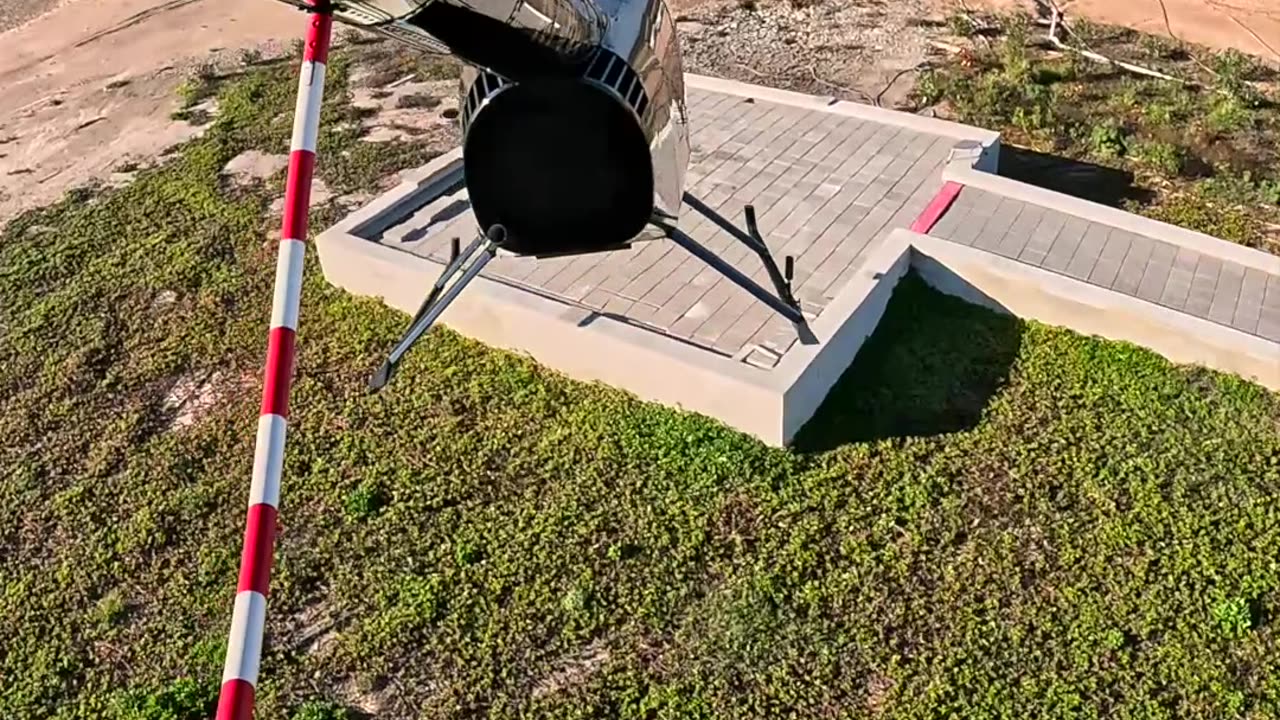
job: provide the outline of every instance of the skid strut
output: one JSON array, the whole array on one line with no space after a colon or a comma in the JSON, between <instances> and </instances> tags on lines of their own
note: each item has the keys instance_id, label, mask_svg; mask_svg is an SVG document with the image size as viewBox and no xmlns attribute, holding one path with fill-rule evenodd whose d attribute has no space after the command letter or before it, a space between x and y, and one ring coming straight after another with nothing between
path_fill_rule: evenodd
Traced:
<instances>
[{"instance_id":1,"label":"skid strut","mask_svg":"<svg viewBox=\"0 0 1280 720\"><path fill-rule=\"evenodd\" d=\"M774 288L773 293L668 221L655 216L653 223L664 231L670 239L692 254L792 323L802 344L813 344L818 341L809 328L800 304L793 294L794 258L788 255L784 259L784 269L780 269L759 231L753 206L747 205L744 210L746 230L739 228L712 208L686 191L683 196L684 202L750 249L760 258Z\"/></svg>"},{"instance_id":2,"label":"skid strut","mask_svg":"<svg viewBox=\"0 0 1280 720\"><path fill-rule=\"evenodd\" d=\"M435 283L412 320L408 330L369 382L369 390L378 391L389 382L402 358L419 338L428 330L468 284L476 277L496 254L498 248L505 240L505 228L498 224L491 227L485 235L476 238L462 251L458 252L458 242L454 241L450 260ZM460 276L450 286L449 281L461 272Z\"/></svg>"},{"instance_id":3,"label":"skid strut","mask_svg":"<svg viewBox=\"0 0 1280 720\"><path fill-rule=\"evenodd\" d=\"M818 340L809 327L801 307L793 292L794 261L791 256L784 257L784 265L781 270L759 231L753 206L745 207L746 230L741 229L690 193L684 193L685 202L750 249L760 258L774 288L773 293L768 289L678 228L669 217L656 213L650 221L670 239L793 324L802 344L815 344ZM457 239L453 241L450 260L415 314L407 331L369 382L369 390L376 392L389 383L403 357L496 254L506 240L506 229L497 223L460 252Z\"/></svg>"}]
</instances>

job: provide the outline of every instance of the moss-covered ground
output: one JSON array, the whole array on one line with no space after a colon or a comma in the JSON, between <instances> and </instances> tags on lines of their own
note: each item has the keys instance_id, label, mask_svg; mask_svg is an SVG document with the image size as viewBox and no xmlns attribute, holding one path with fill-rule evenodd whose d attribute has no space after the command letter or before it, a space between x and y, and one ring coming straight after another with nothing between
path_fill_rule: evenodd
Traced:
<instances>
[{"instance_id":1,"label":"moss-covered ground","mask_svg":"<svg viewBox=\"0 0 1280 720\"><path fill-rule=\"evenodd\" d=\"M389 390L370 397L363 385L406 322L402 315L327 287L310 254L258 717L302 720L370 716L394 718L1272 718L1280 716L1280 564L1280 398L1240 379L1172 365L1144 350L994 314L935 293L911 276L900 287L881 326L794 450L772 450L706 419L642 403L605 387L581 384L438 329L413 353ZM204 719L217 694L240 548L274 260L269 202L279 182L229 188L218 170L243 150L285 148L294 81L289 67L265 65L217 86L220 110L204 134L122 188L81 191L7 225L0 246L0 718ZM338 57L331 73L319 172L338 193L426 155L426 147L399 144L391 154L364 150L344 105L345 62ZM178 380L203 389L209 404L196 412L167 401Z\"/></svg>"}]
</instances>

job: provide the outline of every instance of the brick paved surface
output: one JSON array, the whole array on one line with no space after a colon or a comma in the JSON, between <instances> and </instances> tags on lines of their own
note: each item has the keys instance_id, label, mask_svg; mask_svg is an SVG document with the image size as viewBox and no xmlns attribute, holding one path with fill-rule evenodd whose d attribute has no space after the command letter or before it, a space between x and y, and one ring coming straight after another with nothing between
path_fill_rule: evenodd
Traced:
<instances>
[{"instance_id":1,"label":"brick paved surface","mask_svg":"<svg viewBox=\"0 0 1280 720\"><path fill-rule=\"evenodd\" d=\"M941 186L941 166L956 140L829 113L693 89L688 93L692 154L685 188L730 219L741 224L743 206L754 203L762 235L781 263L787 253L795 257L797 296L813 318L850 278L863 252L892 229L908 227ZM746 354L752 364L770 367L797 340L794 327L671 241L638 242L631 250L556 259L500 257L486 268L485 275L643 324L731 355ZM380 241L443 262L452 236L461 238L464 246L474 234L475 221L465 207L465 190L434 202L383 234ZM686 206L679 223L686 232L767 287L767 276L756 255Z\"/></svg>"},{"instance_id":2,"label":"brick paved surface","mask_svg":"<svg viewBox=\"0 0 1280 720\"><path fill-rule=\"evenodd\" d=\"M807 314L814 318L850 279L865 251L895 228L908 228L942 186L941 167L956 140L845 116L694 89L688 96L693 151L685 187L730 219L741 223L743 205L754 203L762 233L777 257L795 256L797 293ZM1280 341L1280 277L1198 254L1164 242L973 188L965 188L930 234L1137 297L1275 341ZM638 243L630 250L555 259L500 257L485 270L487 276L658 330L768 369L797 341L793 326L669 240ZM476 233L464 190L436 200L382 235L379 241L444 263L451 237L467 243ZM767 286L767 275L755 254L686 206L679 225L691 236Z\"/></svg>"},{"instance_id":3,"label":"brick paved surface","mask_svg":"<svg viewBox=\"0 0 1280 720\"><path fill-rule=\"evenodd\" d=\"M978 248L1158 304L1280 343L1280 277L1208 256L1144 236L972 188L964 188L948 212L929 234Z\"/></svg>"}]
</instances>

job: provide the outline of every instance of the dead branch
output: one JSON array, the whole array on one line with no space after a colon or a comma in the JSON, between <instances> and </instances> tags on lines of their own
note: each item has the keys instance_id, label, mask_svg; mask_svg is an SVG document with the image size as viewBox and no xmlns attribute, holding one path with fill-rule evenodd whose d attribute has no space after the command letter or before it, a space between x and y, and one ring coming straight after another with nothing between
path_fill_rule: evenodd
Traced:
<instances>
[{"instance_id":1,"label":"dead branch","mask_svg":"<svg viewBox=\"0 0 1280 720\"><path fill-rule=\"evenodd\" d=\"M1061 50L1072 52L1091 60L1123 69L1133 73L1188 85L1187 81L1152 69L1107 57L1086 47L1076 47L1063 42L1058 36L1058 28L1062 28L1078 40L1080 39L1065 25L1062 12L1054 0L1049 0L1052 15L1049 22L1050 26L1049 33L1045 36L1048 41Z\"/></svg>"},{"instance_id":2,"label":"dead branch","mask_svg":"<svg viewBox=\"0 0 1280 720\"><path fill-rule=\"evenodd\" d=\"M813 80L823 85L836 89L841 90L860 99L865 103L878 105L862 91L825 80L817 75L816 68L810 64L808 69Z\"/></svg>"},{"instance_id":3,"label":"dead branch","mask_svg":"<svg viewBox=\"0 0 1280 720\"><path fill-rule=\"evenodd\" d=\"M935 40L927 40L928 44L933 47L947 52L951 54L957 54L963 51L961 47L956 45Z\"/></svg>"},{"instance_id":4,"label":"dead branch","mask_svg":"<svg viewBox=\"0 0 1280 720\"><path fill-rule=\"evenodd\" d=\"M915 66L903 69L894 74L886 85L875 97L873 103L877 107L882 107L881 101L885 93L894 86L895 83L904 75L908 73L917 71L927 67L928 63L920 63Z\"/></svg>"}]
</instances>

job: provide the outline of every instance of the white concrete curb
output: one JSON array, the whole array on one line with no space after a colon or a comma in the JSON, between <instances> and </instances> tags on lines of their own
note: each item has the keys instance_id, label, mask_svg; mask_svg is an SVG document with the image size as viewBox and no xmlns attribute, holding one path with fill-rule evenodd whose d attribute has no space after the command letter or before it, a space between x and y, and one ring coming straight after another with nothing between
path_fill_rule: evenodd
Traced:
<instances>
[{"instance_id":1,"label":"white concrete curb","mask_svg":"<svg viewBox=\"0 0 1280 720\"><path fill-rule=\"evenodd\" d=\"M890 242L910 244L912 251L912 265L933 288L1008 314L1074 330L1082 334L1135 343L1152 350L1175 363L1199 365L1242 376L1272 390L1280 390L1280 344L1220 324L988 252L908 230L896 230Z\"/></svg>"},{"instance_id":2,"label":"white concrete curb","mask_svg":"<svg viewBox=\"0 0 1280 720\"><path fill-rule=\"evenodd\" d=\"M904 127L917 132L961 139L976 140L985 145L998 144L1000 135L996 132L939 119L921 116L905 112L886 109L860 103L838 100L832 96L815 96L792 91L766 87L730 80L686 73L685 82L687 88L734 95L853 117L883 124Z\"/></svg>"}]
</instances>

